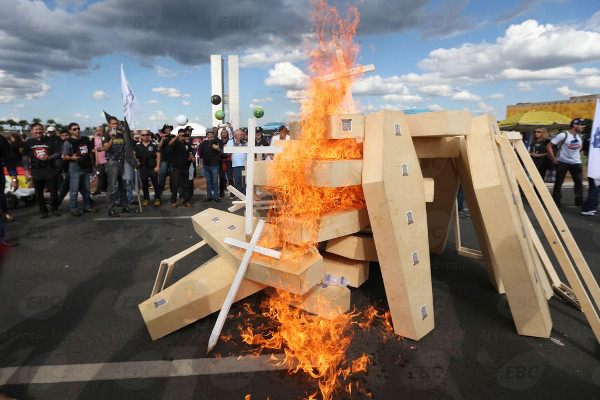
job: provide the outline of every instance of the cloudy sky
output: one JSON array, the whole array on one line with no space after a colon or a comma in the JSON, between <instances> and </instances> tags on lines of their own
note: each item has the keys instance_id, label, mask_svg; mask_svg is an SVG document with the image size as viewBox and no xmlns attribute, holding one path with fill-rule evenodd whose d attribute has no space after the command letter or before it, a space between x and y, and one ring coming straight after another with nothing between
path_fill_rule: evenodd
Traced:
<instances>
[{"instance_id":1,"label":"cloudy sky","mask_svg":"<svg viewBox=\"0 0 600 400\"><path fill-rule=\"evenodd\" d=\"M0 119L54 119L62 123L77 122L86 127L103 122L102 109L117 115L121 112L120 66L122 62L131 86L148 114L140 124L151 128L173 120L177 114L186 114L190 120L206 125L210 124L210 54L240 54L241 121L245 121L258 104L266 110L261 122L293 120L299 110L298 99L306 83L307 54L314 42L309 2L304 0L91 0L0 0L4 17L0 29ZM428 1L398 0L364 0L360 2L339 1L335 4L342 10L349 4L357 4L360 20L356 39L361 48L357 63L374 64L376 69L354 85L354 95L365 114L384 108L403 109L415 108L469 110L476 114L493 112L499 120L504 118L506 105L524 102L567 99L572 96L600 93L600 3L596 0L531 0L479 1L457 0Z\"/></svg>"}]
</instances>

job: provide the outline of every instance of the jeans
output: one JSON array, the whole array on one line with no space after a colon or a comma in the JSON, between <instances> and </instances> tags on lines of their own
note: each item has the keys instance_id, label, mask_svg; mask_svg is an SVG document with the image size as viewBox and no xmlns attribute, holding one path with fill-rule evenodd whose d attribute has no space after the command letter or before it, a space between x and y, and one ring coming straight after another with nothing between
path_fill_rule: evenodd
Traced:
<instances>
[{"instance_id":1,"label":"jeans","mask_svg":"<svg viewBox=\"0 0 600 400\"><path fill-rule=\"evenodd\" d=\"M51 210L53 211L58 209L58 199L57 181L56 176L54 176L44 179L33 179L36 201L39 208L41 214L47 214L48 212L46 205L46 202L44 198L44 189L46 188L50 192L51 200Z\"/></svg>"},{"instance_id":2,"label":"jeans","mask_svg":"<svg viewBox=\"0 0 600 400\"><path fill-rule=\"evenodd\" d=\"M78 209L78 205L77 200L78 192L81 191L83 199L83 209L85 210L91 208L90 199L90 180L89 182L90 175L89 171L77 171L75 172L70 172L70 184L69 188L70 194L70 210L74 211Z\"/></svg>"},{"instance_id":3,"label":"jeans","mask_svg":"<svg viewBox=\"0 0 600 400\"><path fill-rule=\"evenodd\" d=\"M158 179L157 174L154 169L142 167L139 171L141 181L144 200L149 200L149 186L148 179L150 179L155 190L155 199L160 199L162 194L158 183Z\"/></svg>"},{"instance_id":4,"label":"jeans","mask_svg":"<svg viewBox=\"0 0 600 400\"><path fill-rule=\"evenodd\" d=\"M589 187L588 192L588 196L586 201L581 210L585 212L590 211L596 211L598 204L598 196L600 193L600 187L595 185L594 179L588 177L588 183Z\"/></svg>"},{"instance_id":5,"label":"jeans","mask_svg":"<svg viewBox=\"0 0 600 400\"><path fill-rule=\"evenodd\" d=\"M183 196L181 197L184 203L189 202L188 192L189 176L189 168L177 168L173 167L171 177L171 203L176 203L179 190L178 190L180 186L183 187Z\"/></svg>"},{"instance_id":6,"label":"jeans","mask_svg":"<svg viewBox=\"0 0 600 400\"><path fill-rule=\"evenodd\" d=\"M581 205L583 195L582 174L582 164L571 164L560 162L559 163L556 168L556 178L553 190L553 198L558 207L561 205L561 201L562 195L561 190L567 171L570 173L574 183L575 201L575 205Z\"/></svg>"},{"instance_id":7,"label":"jeans","mask_svg":"<svg viewBox=\"0 0 600 400\"><path fill-rule=\"evenodd\" d=\"M246 167L242 166L238 166L240 167L233 167L233 175L234 185L236 189L245 194L246 187L245 186L245 180L243 177L242 173Z\"/></svg>"},{"instance_id":8,"label":"jeans","mask_svg":"<svg viewBox=\"0 0 600 400\"><path fill-rule=\"evenodd\" d=\"M127 200L127 195L125 187L125 183L122 177L124 167L123 162L113 161L108 161L105 165L105 170L107 174L108 184L108 197L109 211L114 210L116 201L116 197L117 187L120 195L120 199ZM128 205L122 203L122 208L127 209Z\"/></svg>"},{"instance_id":9,"label":"jeans","mask_svg":"<svg viewBox=\"0 0 600 400\"><path fill-rule=\"evenodd\" d=\"M58 194L59 198L59 202L62 203L62 202L70 188L70 175L68 171L66 171L64 176L60 172L57 176L57 183L59 190Z\"/></svg>"},{"instance_id":10,"label":"jeans","mask_svg":"<svg viewBox=\"0 0 600 400\"><path fill-rule=\"evenodd\" d=\"M105 169L105 164L99 164L97 167L98 176L96 190L98 192L106 191L107 189L107 179Z\"/></svg>"},{"instance_id":11,"label":"jeans","mask_svg":"<svg viewBox=\"0 0 600 400\"><path fill-rule=\"evenodd\" d=\"M164 191L166 185L166 181L167 177L170 177L172 173L171 162L165 161L161 161L160 166L159 175L158 186L160 190L161 195ZM171 181L171 186L173 186ZM171 191L173 190L172 188Z\"/></svg>"},{"instance_id":12,"label":"jeans","mask_svg":"<svg viewBox=\"0 0 600 400\"><path fill-rule=\"evenodd\" d=\"M207 184L207 197L208 199L212 198L217 199L219 198L218 177L219 166L204 166Z\"/></svg>"}]
</instances>

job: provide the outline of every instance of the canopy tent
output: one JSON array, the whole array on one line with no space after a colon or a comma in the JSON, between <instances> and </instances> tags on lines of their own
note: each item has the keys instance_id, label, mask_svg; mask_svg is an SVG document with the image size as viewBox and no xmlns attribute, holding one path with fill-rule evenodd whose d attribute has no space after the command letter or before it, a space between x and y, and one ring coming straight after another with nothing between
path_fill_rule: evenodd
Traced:
<instances>
[{"instance_id":1,"label":"canopy tent","mask_svg":"<svg viewBox=\"0 0 600 400\"><path fill-rule=\"evenodd\" d=\"M194 137L202 137L206 136L206 130L207 128L197 123L187 123L187 124L179 126L175 126L172 132L173 134L177 134L178 130L184 128L190 125L193 129L191 136Z\"/></svg>"},{"instance_id":2,"label":"canopy tent","mask_svg":"<svg viewBox=\"0 0 600 400\"><path fill-rule=\"evenodd\" d=\"M537 127L545 127L549 129L560 129L567 128L571 122L571 118L559 113L548 111L527 111L529 112L515 114L498 123L500 129L505 130L533 129Z\"/></svg>"}]
</instances>

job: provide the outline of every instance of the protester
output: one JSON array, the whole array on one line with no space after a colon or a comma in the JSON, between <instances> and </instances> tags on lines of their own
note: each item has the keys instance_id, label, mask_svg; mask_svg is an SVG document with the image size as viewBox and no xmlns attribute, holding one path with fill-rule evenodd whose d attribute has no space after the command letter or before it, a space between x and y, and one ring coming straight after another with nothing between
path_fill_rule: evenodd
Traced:
<instances>
[{"instance_id":1,"label":"protester","mask_svg":"<svg viewBox=\"0 0 600 400\"><path fill-rule=\"evenodd\" d=\"M30 126L30 131L33 136L31 139L27 140L24 146L23 163L28 178L32 177L35 190L36 201L40 212L41 218L47 218L49 214L44 197L44 188L50 192L51 200L51 211L54 216L60 216L58 209L58 192L56 175L58 174L61 164L60 150L56 141L43 136L44 132L43 126L39 123L35 123Z\"/></svg>"},{"instance_id":2,"label":"protester","mask_svg":"<svg viewBox=\"0 0 600 400\"><path fill-rule=\"evenodd\" d=\"M269 146L269 141L263 137L263 131L261 127L256 127L255 130L255 146ZM255 159L259 157L264 160L270 160L272 159L272 155L268 154L255 154Z\"/></svg>"},{"instance_id":3,"label":"protester","mask_svg":"<svg viewBox=\"0 0 600 400\"><path fill-rule=\"evenodd\" d=\"M213 200L220 203L218 183L218 173L220 157L222 150L222 148L219 140L214 137L214 128L207 128L206 133L206 140L203 141L200 146L200 169L205 171L206 176L207 194L204 201L207 202Z\"/></svg>"},{"instance_id":4,"label":"protester","mask_svg":"<svg viewBox=\"0 0 600 400\"><path fill-rule=\"evenodd\" d=\"M96 190L91 194L95 195L99 195L103 191L107 191L107 180L105 168L106 160L105 152L104 148L102 144L102 137L105 132L104 127L101 125L95 129L94 135L93 142L95 157L95 162L97 177L97 183Z\"/></svg>"},{"instance_id":5,"label":"protester","mask_svg":"<svg viewBox=\"0 0 600 400\"><path fill-rule=\"evenodd\" d=\"M70 134L70 138L65 141L63 147L63 159L69 162L69 167L70 183L69 187L70 195L70 211L72 216L78 217L82 215L82 211L79 210L77 201L78 193L81 190L83 202L83 212L93 213L98 211L91 206L90 185L90 175L93 165L91 155L93 151L92 145L88 137L80 136L80 126L76 123L70 123L68 127Z\"/></svg>"},{"instance_id":6,"label":"protester","mask_svg":"<svg viewBox=\"0 0 600 400\"><path fill-rule=\"evenodd\" d=\"M584 122L581 118L576 118L571 121L569 130L558 134L547 144L546 148L551 158L557 169L553 192L553 198L557 206L560 208L562 195L561 190L567 171L570 173L574 183L575 201L575 206L581 206L583 193L582 178L582 167L580 154L582 146L582 139L580 134L586 126ZM557 154L556 156L552 145L557 145Z\"/></svg>"},{"instance_id":7,"label":"protester","mask_svg":"<svg viewBox=\"0 0 600 400\"><path fill-rule=\"evenodd\" d=\"M160 164L159 180L158 185L160 188L161 193L163 193L166 187L166 179L171 176L172 168L171 156L169 147L169 143L174 136L175 136L171 134L173 127L172 125L164 124L162 129L160 131L161 136L158 145L160 152L161 161ZM170 180L170 184L172 187L171 178Z\"/></svg>"},{"instance_id":8,"label":"protester","mask_svg":"<svg viewBox=\"0 0 600 400\"><path fill-rule=\"evenodd\" d=\"M146 208L150 203L148 178L152 181L152 184L155 191L155 195L154 206L157 207L161 205L161 192L159 187L157 174L159 170L159 166L161 161L158 145L154 140L151 140L151 134L147 131L142 131L141 136L141 142L135 145L134 150L138 165L142 187L144 200L142 204Z\"/></svg>"},{"instance_id":9,"label":"protester","mask_svg":"<svg viewBox=\"0 0 600 400\"><path fill-rule=\"evenodd\" d=\"M243 171L244 171L247 159L247 153L231 153L231 159L234 185L237 190L245 194L246 190L245 182L243 178ZM234 147L240 147L247 146L247 144L243 139L243 131L239 129L233 133L233 138L228 141L227 146ZM229 198L236 198L232 193Z\"/></svg>"},{"instance_id":10,"label":"protester","mask_svg":"<svg viewBox=\"0 0 600 400\"><path fill-rule=\"evenodd\" d=\"M185 142L185 138L190 136L185 129L179 129L177 136L175 136L170 140L169 145L171 152L172 167L171 184L171 206L173 209L177 208L177 196L181 185L183 188L183 197L181 198L181 202L184 207L193 207L189 202L188 190L187 189L189 181L189 163L194 160L189 144Z\"/></svg>"},{"instance_id":11,"label":"protester","mask_svg":"<svg viewBox=\"0 0 600 400\"><path fill-rule=\"evenodd\" d=\"M219 192L220 198L224 198L225 194L225 190L228 185L234 185L234 180L232 166L232 154L223 152L220 154L219 171ZM220 147L224 147L229 141L229 133L228 128L222 128L218 138L221 142Z\"/></svg>"},{"instance_id":12,"label":"protester","mask_svg":"<svg viewBox=\"0 0 600 400\"><path fill-rule=\"evenodd\" d=\"M114 117L109 118L109 132L104 134L102 140L107 161L105 167L108 183L108 215L112 217L118 217L122 215L116 211L116 192L119 191L120 195L122 213L136 213L136 209L130 209L126 203L127 195L123 177L125 157L125 140L121 131L117 129L119 125L119 121Z\"/></svg>"},{"instance_id":13,"label":"protester","mask_svg":"<svg viewBox=\"0 0 600 400\"><path fill-rule=\"evenodd\" d=\"M194 189L194 179L196 175L196 154L198 150L192 143L191 136L191 130L190 132L190 136L184 136L185 143L190 146L190 150L192 154L192 161L189 162L188 171L188 176L187 195L190 200L193 199ZM184 192L180 191L180 197L182 197L183 193Z\"/></svg>"},{"instance_id":14,"label":"protester","mask_svg":"<svg viewBox=\"0 0 600 400\"><path fill-rule=\"evenodd\" d=\"M552 162L549 156L548 149L547 151L546 147L549 141L547 138L548 133L546 128L541 127L534 130L534 142L530 145L529 152L536 167L543 180L545 178L546 172L549 168Z\"/></svg>"},{"instance_id":15,"label":"protester","mask_svg":"<svg viewBox=\"0 0 600 400\"><path fill-rule=\"evenodd\" d=\"M68 170L69 166L69 162L63 159L62 158L62 152L64 147L64 143L70 136L68 129L65 128L60 131L60 141L61 159L62 159L59 173L57 175L57 185L59 192L59 205L61 204L66 196L66 194L69 190L70 182L70 176Z\"/></svg>"},{"instance_id":16,"label":"protester","mask_svg":"<svg viewBox=\"0 0 600 400\"><path fill-rule=\"evenodd\" d=\"M0 170L4 171L4 167L6 167L11 181L10 186L13 191L18 188L18 178L16 168L16 160L13 156L11 146L4 136L0 136ZM5 238L4 218L0 218L0 246L7 247L12 247L16 245L16 243ZM3 173L0 178L0 202L4 202L5 184L5 177Z\"/></svg>"},{"instance_id":17,"label":"protester","mask_svg":"<svg viewBox=\"0 0 600 400\"><path fill-rule=\"evenodd\" d=\"M599 176L600 164L600 125L597 120L592 127L593 130L588 137L586 149L584 151L588 157L587 180L588 178L588 196L581 210L581 215L586 216L594 216L599 204L598 198L600 194L600 179L595 179ZM598 110L597 108L595 119L598 119Z\"/></svg>"},{"instance_id":18,"label":"protester","mask_svg":"<svg viewBox=\"0 0 600 400\"><path fill-rule=\"evenodd\" d=\"M282 140L290 140L291 138L285 125L281 125L275 132L271 140L271 145L273 141Z\"/></svg>"}]
</instances>

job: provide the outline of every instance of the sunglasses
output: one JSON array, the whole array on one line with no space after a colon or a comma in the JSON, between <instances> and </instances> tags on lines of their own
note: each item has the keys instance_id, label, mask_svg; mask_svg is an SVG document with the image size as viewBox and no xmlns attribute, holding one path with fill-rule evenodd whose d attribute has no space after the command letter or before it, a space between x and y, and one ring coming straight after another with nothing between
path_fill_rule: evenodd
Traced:
<instances>
[{"instance_id":1,"label":"sunglasses","mask_svg":"<svg viewBox=\"0 0 600 400\"><path fill-rule=\"evenodd\" d=\"M140 136L144 137L145 136L150 136L147 134L141 134Z\"/></svg>"},{"instance_id":2,"label":"sunglasses","mask_svg":"<svg viewBox=\"0 0 600 400\"><path fill-rule=\"evenodd\" d=\"M181 136L186 137L190 137L190 135L188 134L184 134Z\"/></svg>"},{"instance_id":3,"label":"sunglasses","mask_svg":"<svg viewBox=\"0 0 600 400\"><path fill-rule=\"evenodd\" d=\"M534 133L541 133L543 132L539 130L535 130L537 131L534 131Z\"/></svg>"},{"instance_id":4,"label":"sunglasses","mask_svg":"<svg viewBox=\"0 0 600 400\"><path fill-rule=\"evenodd\" d=\"M73 127L75 128L71 128L71 130L79 131L81 129L78 127Z\"/></svg>"}]
</instances>

